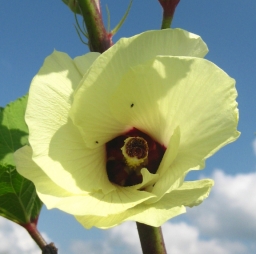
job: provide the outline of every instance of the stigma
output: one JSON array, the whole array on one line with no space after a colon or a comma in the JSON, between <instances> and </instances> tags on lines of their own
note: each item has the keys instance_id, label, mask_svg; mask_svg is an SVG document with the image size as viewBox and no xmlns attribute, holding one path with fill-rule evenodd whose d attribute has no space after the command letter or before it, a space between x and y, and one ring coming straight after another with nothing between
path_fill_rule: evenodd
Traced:
<instances>
[{"instance_id":1,"label":"stigma","mask_svg":"<svg viewBox=\"0 0 256 254\"><path fill-rule=\"evenodd\" d=\"M148 146L147 142L144 138L140 137L129 137L124 140L124 145L121 149L122 153L124 157L125 161L129 168L134 169L138 167L145 166L147 165L148 151Z\"/></svg>"},{"instance_id":2,"label":"stigma","mask_svg":"<svg viewBox=\"0 0 256 254\"><path fill-rule=\"evenodd\" d=\"M166 149L166 147L156 141L151 137L145 133L133 127L131 130L118 136L106 143L106 169L109 181L120 186L133 186L142 182L141 168L145 168L152 174L156 174Z\"/></svg>"}]
</instances>

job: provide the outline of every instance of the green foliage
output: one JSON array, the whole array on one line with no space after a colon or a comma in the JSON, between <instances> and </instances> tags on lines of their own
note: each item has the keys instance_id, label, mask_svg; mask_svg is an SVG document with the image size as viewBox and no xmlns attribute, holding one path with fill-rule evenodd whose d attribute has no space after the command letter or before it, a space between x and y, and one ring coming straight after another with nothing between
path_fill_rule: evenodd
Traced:
<instances>
[{"instance_id":1,"label":"green foliage","mask_svg":"<svg viewBox=\"0 0 256 254\"><path fill-rule=\"evenodd\" d=\"M24 119L25 112L27 101L27 96L22 97L16 100L16 101L9 104L4 108L0 108L0 165L4 166L8 165L11 166L15 166L13 154L16 150L25 145L28 144L28 129Z\"/></svg>"},{"instance_id":2,"label":"green foliage","mask_svg":"<svg viewBox=\"0 0 256 254\"><path fill-rule=\"evenodd\" d=\"M14 160L13 154L15 151L23 146L28 144L28 130L24 118L27 101L27 95L6 106L5 108L0 108L0 182L0 215L4 217L20 224L24 224L37 219L41 208L42 204L37 195L35 189L34 184L17 173Z\"/></svg>"},{"instance_id":3,"label":"green foliage","mask_svg":"<svg viewBox=\"0 0 256 254\"><path fill-rule=\"evenodd\" d=\"M36 220L40 212L41 206L42 208L42 203L37 196L33 183L25 178L18 174L15 168L8 167L4 167L0 166L0 215L8 219L20 224L25 224L31 221Z\"/></svg>"}]
</instances>

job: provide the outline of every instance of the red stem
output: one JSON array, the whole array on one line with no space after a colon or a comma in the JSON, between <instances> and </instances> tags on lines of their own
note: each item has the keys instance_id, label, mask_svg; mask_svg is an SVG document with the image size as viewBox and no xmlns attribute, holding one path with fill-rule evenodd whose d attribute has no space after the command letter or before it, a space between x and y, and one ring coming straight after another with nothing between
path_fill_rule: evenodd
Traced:
<instances>
[{"instance_id":1,"label":"red stem","mask_svg":"<svg viewBox=\"0 0 256 254\"><path fill-rule=\"evenodd\" d=\"M177 6L180 1L181 0L159 0L160 3L163 8L164 12L164 16L167 17L172 17L174 14L175 10Z\"/></svg>"},{"instance_id":2,"label":"red stem","mask_svg":"<svg viewBox=\"0 0 256 254\"><path fill-rule=\"evenodd\" d=\"M112 34L107 32L104 26L101 13L96 4L95 0L77 0L85 22L89 38L89 43L90 51L102 53L112 46Z\"/></svg>"},{"instance_id":3,"label":"red stem","mask_svg":"<svg viewBox=\"0 0 256 254\"><path fill-rule=\"evenodd\" d=\"M180 1L181 0L158 0L161 5L163 9L163 15L162 26L161 28L163 29L168 28L172 25L171 24L174 14L175 10L177 6Z\"/></svg>"},{"instance_id":4,"label":"red stem","mask_svg":"<svg viewBox=\"0 0 256 254\"><path fill-rule=\"evenodd\" d=\"M40 233L37 228L37 224L38 218L30 222L25 224L21 224L21 226L23 226L34 240L40 248L42 251L43 249L47 244L46 241L45 241Z\"/></svg>"}]
</instances>

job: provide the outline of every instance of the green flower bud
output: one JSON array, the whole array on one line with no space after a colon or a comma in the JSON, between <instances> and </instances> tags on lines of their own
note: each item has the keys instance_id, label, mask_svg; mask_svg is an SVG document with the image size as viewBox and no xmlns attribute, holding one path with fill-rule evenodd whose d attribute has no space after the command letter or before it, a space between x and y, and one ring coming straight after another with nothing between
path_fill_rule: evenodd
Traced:
<instances>
[{"instance_id":1,"label":"green flower bud","mask_svg":"<svg viewBox=\"0 0 256 254\"><path fill-rule=\"evenodd\" d=\"M67 6L68 4L68 6L71 10L73 12L77 14L81 14L81 12L77 2L77 0L62 0Z\"/></svg>"}]
</instances>

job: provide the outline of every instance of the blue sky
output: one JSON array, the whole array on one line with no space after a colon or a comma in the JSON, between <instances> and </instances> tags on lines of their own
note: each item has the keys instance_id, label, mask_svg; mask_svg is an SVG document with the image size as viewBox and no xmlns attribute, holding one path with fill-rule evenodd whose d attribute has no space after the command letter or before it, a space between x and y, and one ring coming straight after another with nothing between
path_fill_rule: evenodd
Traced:
<instances>
[{"instance_id":1,"label":"blue sky","mask_svg":"<svg viewBox=\"0 0 256 254\"><path fill-rule=\"evenodd\" d=\"M210 51L206 58L225 70L230 76L236 79L237 85L240 116L239 129L242 133L238 141L227 146L207 160L205 170L198 172L194 172L189 175L190 180L205 176L215 178L216 184L210 198L200 206L189 210L187 214L174 219L164 225L164 234L170 245L168 245L170 252L175 254L184 253L192 254L197 253L253 253L256 249L255 241L256 229L256 217L252 212L256 207L255 191L256 167L256 144L255 139L256 125L255 121L256 107L256 36L255 32L256 22L256 4L254 0L241 1L225 0L181 0L176 12L172 27L178 27L200 35L208 45ZM74 57L88 52L87 47L80 42L73 25L75 21L73 15L61 1L12 0L14 1L1 1L0 16L0 106L4 106L8 103L27 93L31 80L41 66L44 60L54 49L65 52ZM48 211L44 207L39 222L39 229L45 233L50 240L56 242L61 254L80 253L93 249L90 253L127 253L131 250L135 253L140 253L138 242L134 223L128 223L110 230L86 230L75 221L73 217L56 210ZM128 37L148 30L159 29L161 21L161 9L157 0L135 0L127 20L113 40L117 41L120 37ZM115 26L121 18L128 5L129 1L102 0L102 8L106 18L104 5L108 4L111 15L111 28ZM17 240L12 239L26 239L26 234L4 220L0 220L0 236L10 235L6 241L13 245ZM29 253L28 249L22 249L21 245L16 248L22 253ZM36 253L32 244L31 253ZM177 240L172 232L176 232ZM127 238L131 233L133 237ZM5 250L0 248L0 252Z\"/></svg>"}]
</instances>

